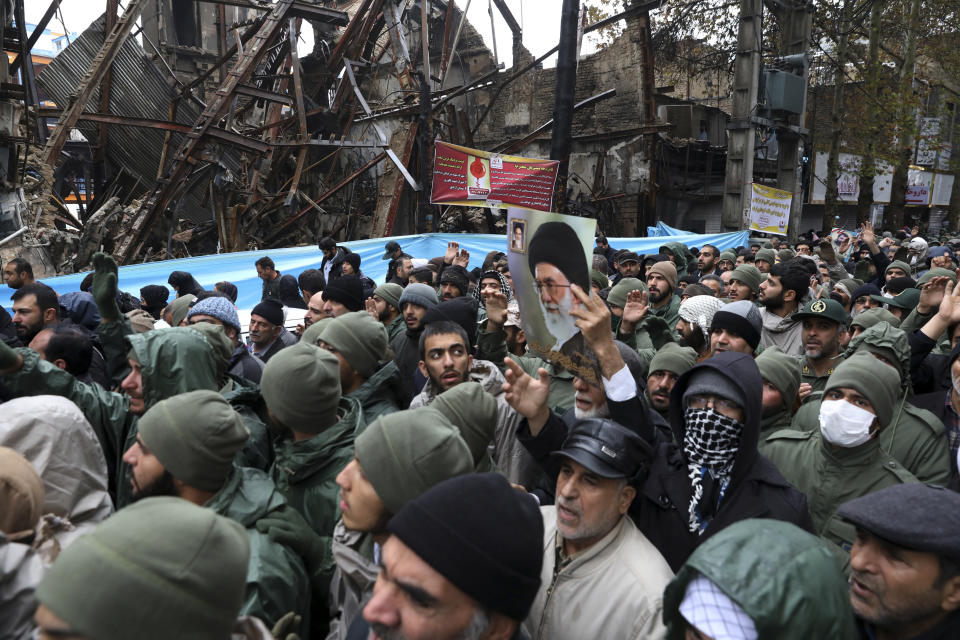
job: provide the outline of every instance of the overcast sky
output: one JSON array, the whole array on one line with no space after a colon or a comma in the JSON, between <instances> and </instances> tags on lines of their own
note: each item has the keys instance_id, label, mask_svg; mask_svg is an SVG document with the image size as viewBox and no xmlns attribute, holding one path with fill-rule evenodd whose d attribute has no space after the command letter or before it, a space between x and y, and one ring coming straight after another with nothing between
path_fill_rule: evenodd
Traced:
<instances>
[{"instance_id":1,"label":"overcast sky","mask_svg":"<svg viewBox=\"0 0 960 640\"><path fill-rule=\"evenodd\" d=\"M525 45L535 57L547 51L558 42L562 0L505 0L524 32L523 37ZM492 32L496 34L497 49L500 61L508 67L512 66L512 38L509 28L497 8L493 6L494 26L492 30L488 7L492 5L491 0L472 0L468 12L468 17L473 26L482 34L488 46L492 49ZM94 0L62 0L61 13L68 32L80 33L97 17L102 14L105 3ZM26 21L34 24L41 18L49 4L47 0L36 0L25 3ZM305 33L300 48L303 54L312 50L312 37ZM55 16L48 27L54 31L63 31L59 17ZM592 52L595 47L588 34L583 43L584 53ZM467 4L467 0L455 0L461 11ZM556 63L552 60L547 60L547 67ZM121 0L121 5L126 5L126 0Z\"/></svg>"}]
</instances>

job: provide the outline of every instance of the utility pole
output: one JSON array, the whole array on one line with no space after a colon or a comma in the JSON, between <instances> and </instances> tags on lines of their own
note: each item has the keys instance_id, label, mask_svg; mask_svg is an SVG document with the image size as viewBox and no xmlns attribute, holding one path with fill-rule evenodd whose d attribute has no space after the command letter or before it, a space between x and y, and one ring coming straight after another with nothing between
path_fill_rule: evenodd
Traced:
<instances>
[{"instance_id":1,"label":"utility pole","mask_svg":"<svg viewBox=\"0 0 960 640\"><path fill-rule=\"evenodd\" d=\"M798 237L803 205L803 194L801 161L803 154L803 136L807 134L805 126L809 64L805 58L800 68L803 80L803 97L799 116L795 116L796 127L777 128L779 148L777 177L779 188L793 194L788 225L788 239L794 243ZM810 45L813 6L811 2L804 2L777 9L775 14L781 26L783 54L793 57L806 54Z\"/></svg>"},{"instance_id":2,"label":"utility pole","mask_svg":"<svg viewBox=\"0 0 960 640\"><path fill-rule=\"evenodd\" d=\"M555 103L553 114L553 123L550 159L559 161L554 202L554 210L565 214L567 206L567 182L576 81L577 55L577 39L579 8L580 0L563 0L556 80Z\"/></svg>"},{"instance_id":3,"label":"utility pole","mask_svg":"<svg viewBox=\"0 0 960 640\"><path fill-rule=\"evenodd\" d=\"M759 78L761 68L762 0L740 0L740 18L732 95L732 118L728 125L728 148L721 225L727 229L743 229L744 211L749 201L743 192L753 180L755 138L753 116L758 100Z\"/></svg>"}]
</instances>

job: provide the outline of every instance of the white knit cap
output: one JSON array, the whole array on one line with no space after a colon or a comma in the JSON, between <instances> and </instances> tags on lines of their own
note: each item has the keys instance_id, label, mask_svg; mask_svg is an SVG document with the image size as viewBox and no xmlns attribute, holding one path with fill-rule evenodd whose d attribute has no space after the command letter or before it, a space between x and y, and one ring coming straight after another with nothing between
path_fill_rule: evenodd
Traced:
<instances>
[{"instance_id":1,"label":"white knit cap","mask_svg":"<svg viewBox=\"0 0 960 640\"><path fill-rule=\"evenodd\" d=\"M688 623L704 634L716 640L758 640L758 634L754 622L739 605L717 587L711 580L698 574L688 585L679 610Z\"/></svg>"},{"instance_id":2,"label":"white knit cap","mask_svg":"<svg viewBox=\"0 0 960 640\"><path fill-rule=\"evenodd\" d=\"M724 305L718 298L707 295L699 295L688 298L681 303L678 312L679 316L688 323L692 323L698 326L703 333L706 340L709 342L709 335L710 327L714 314Z\"/></svg>"}]
</instances>

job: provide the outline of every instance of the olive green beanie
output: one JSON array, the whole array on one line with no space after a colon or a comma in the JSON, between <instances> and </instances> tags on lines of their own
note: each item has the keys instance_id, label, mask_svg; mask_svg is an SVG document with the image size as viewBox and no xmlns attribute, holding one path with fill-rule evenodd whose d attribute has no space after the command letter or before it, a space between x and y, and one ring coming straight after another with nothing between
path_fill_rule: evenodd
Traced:
<instances>
[{"instance_id":1,"label":"olive green beanie","mask_svg":"<svg viewBox=\"0 0 960 640\"><path fill-rule=\"evenodd\" d=\"M337 409L341 396L341 391L338 358L329 351L305 344L299 343L281 350L270 358L263 370L260 387L262 395L270 412L283 426L301 433L318 434L338 421Z\"/></svg>"},{"instance_id":2,"label":"olive green beanie","mask_svg":"<svg viewBox=\"0 0 960 640\"><path fill-rule=\"evenodd\" d=\"M916 287L920 288L931 280L936 277L948 277L952 282L956 283L957 276L955 272L951 270L942 268L935 268L928 269L917 282Z\"/></svg>"},{"instance_id":3,"label":"olive green beanie","mask_svg":"<svg viewBox=\"0 0 960 640\"><path fill-rule=\"evenodd\" d=\"M36 598L80 635L97 640L171 640L228 640L244 600L249 552L248 535L242 525L182 499L156 496L125 507L64 549L46 573L36 590Z\"/></svg>"},{"instance_id":4,"label":"olive green beanie","mask_svg":"<svg viewBox=\"0 0 960 640\"><path fill-rule=\"evenodd\" d=\"M196 296L192 294L187 294L174 300L169 306L171 317L171 327L178 327L186 317L189 311L191 303L196 300Z\"/></svg>"},{"instance_id":5,"label":"olive green beanie","mask_svg":"<svg viewBox=\"0 0 960 640\"><path fill-rule=\"evenodd\" d=\"M828 379L824 390L825 394L835 388L850 388L856 390L868 400L876 413L881 428L886 427L892 418L895 407L899 397L900 383L896 370L887 366L879 366L877 361L870 353L857 352L836 367Z\"/></svg>"},{"instance_id":6,"label":"olive green beanie","mask_svg":"<svg viewBox=\"0 0 960 640\"><path fill-rule=\"evenodd\" d=\"M730 279L738 281L748 286L752 292L757 293L762 279L762 274L755 266L748 264L743 264L736 267L731 273Z\"/></svg>"},{"instance_id":7,"label":"olive green beanie","mask_svg":"<svg viewBox=\"0 0 960 640\"><path fill-rule=\"evenodd\" d=\"M682 347L678 344L674 343L667 343L655 354L650 363L649 370L651 374L656 371L667 371L675 374L679 376L697 364L697 353L692 347Z\"/></svg>"},{"instance_id":8,"label":"olive green beanie","mask_svg":"<svg viewBox=\"0 0 960 640\"><path fill-rule=\"evenodd\" d=\"M470 381L461 383L438 395L430 405L431 408L443 414L459 431L471 452L475 464L479 464L483 460L494 437L498 416L497 400L490 394L486 392L479 382Z\"/></svg>"},{"instance_id":9,"label":"olive green beanie","mask_svg":"<svg viewBox=\"0 0 960 640\"><path fill-rule=\"evenodd\" d=\"M886 322L894 327L899 328L901 320L887 310L882 308L873 308L859 313L851 322L851 326L859 326L865 329L868 329L881 322Z\"/></svg>"},{"instance_id":10,"label":"olive green beanie","mask_svg":"<svg viewBox=\"0 0 960 640\"><path fill-rule=\"evenodd\" d=\"M768 347L754 359L756 363L762 379L774 385L781 393L785 409L791 409L797 396L801 382L801 364L799 359L785 353L776 347Z\"/></svg>"},{"instance_id":11,"label":"olive green beanie","mask_svg":"<svg viewBox=\"0 0 960 640\"><path fill-rule=\"evenodd\" d=\"M911 270L910 266L906 263L899 260L895 260L890 263L885 269L884 273L886 274L891 268L899 268L904 272L907 277L911 277Z\"/></svg>"},{"instance_id":12,"label":"olive green beanie","mask_svg":"<svg viewBox=\"0 0 960 640\"><path fill-rule=\"evenodd\" d=\"M757 251L755 255L755 261L765 261L772 265L776 262L776 252L771 248L764 248Z\"/></svg>"},{"instance_id":13,"label":"olive green beanie","mask_svg":"<svg viewBox=\"0 0 960 640\"><path fill-rule=\"evenodd\" d=\"M647 291L646 285L639 279L630 277L626 277L619 280L610 290L607 297L608 304L620 307L625 307L629 293L635 290Z\"/></svg>"},{"instance_id":14,"label":"olive green beanie","mask_svg":"<svg viewBox=\"0 0 960 640\"><path fill-rule=\"evenodd\" d=\"M735 251L729 250L725 250L720 253L718 261L728 260L732 263L736 264L737 255Z\"/></svg>"},{"instance_id":15,"label":"olive green beanie","mask_svg":"<svg viewBox=\"0 0 960 640\"><path fill-rule=\"evenodd\" d=\"M344 314L325 324L319 339L327 343L343 356L349 365L365 378L369 378L375 371L378 364L385 356L388 342L385 326L365 311L358 311Z\"/></svg>"},{"instance_id":16,"label":"olive green beanie","mask_svg":"<svg viewBox=\"0 0 960 640\"><path fill-rule=\"evenodd\" d=\"M590 275L591 283L595 285L600 289L606 289L609 285L609 280L607 276L596 269L592 269Z\"/></svg>"},{"instance_id":17,"label":"olive green beanie","mask_svg":"<svg viewBox=\"0 0 960 640\"><path fill-rule=\"evenodd\" d=\"M355 439L355 454L366 477L387 509L394 515L406 504L443 480L473 472L474 464L469 448L450 421L440 412L428 407L397 412L379 417Z\"/></svg>"},{"instance_id":18,"label":"olive green beanie","mask_svg":"<svg viewBox=\"0 0 960 640\"><path fill-rule=\"evenodd\" d=\"M400 305L399 300L403 292L403 288L399 284L391 283L386 283L374 289L373 294L378 296L384 300L387 304L399 309Z\"/></svg>"},{"instance_id":19,"label":"olive green beanie","mask_svg":"<svg viewBox=\"0 0 960 640\"><path fill-rule=\"evenodd\" d=\"M316 346L319 338L327 324L328 324L334 320L334 318L324 317L314 322L308 327L304 331L300 339L300 343Z\"/></svg>"},{"instance_id":20,"label":"olive green beanie","mask_svg":"<svg viewBox=\"0 0 960 640\"><path fill-rule=\"evenodd\" d=\"M796 255L794 251L788 248L785 248L778 251L776 255L777 255L779 262L786 262L793 259Z\"/></svg>"},{"instance_id":21,"label":"olive green beanie","mask_svg":"<svg viewBox=\"0 0 960 640\"><path fill-rule=\"evenodd\" d=\"M222 487L230 472L234 458L248 440L248 434L239 415L219 393L207 390L200 390L178 395L158 403L145 413L138 423L139 434L145 446L174 477L188 485L204 491L217 491Z\"/></svg>"}]
</instances>

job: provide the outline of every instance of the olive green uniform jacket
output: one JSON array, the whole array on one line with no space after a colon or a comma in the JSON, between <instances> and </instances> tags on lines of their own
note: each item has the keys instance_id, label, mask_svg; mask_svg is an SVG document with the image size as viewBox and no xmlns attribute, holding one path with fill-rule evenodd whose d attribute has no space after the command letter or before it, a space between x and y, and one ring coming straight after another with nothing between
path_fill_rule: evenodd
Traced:
<instances>
[{"instance_id":1,"label":"olive green uniform jacket","mask_svg":"<svg viewBox=\"0 0 960 640\"><path fill-rule=\"evenodd\" d=\"M849 557L849 551L855 539L855 526L837 516L836 511L840 504L890 486L919 481L905 467L881 450L879 440L875 437L860 446L848 448L834 446L824 441L819 430L813 431L782 430L767 437L763 454L773 462L787 480L806 495L814 533L837 546L841 557Z\"/></svg>"}]
</instances>

